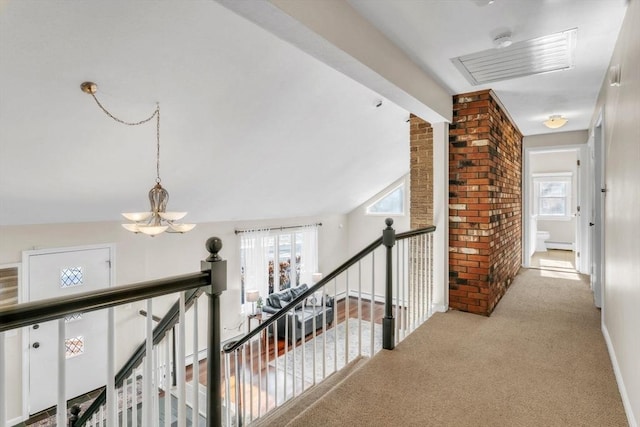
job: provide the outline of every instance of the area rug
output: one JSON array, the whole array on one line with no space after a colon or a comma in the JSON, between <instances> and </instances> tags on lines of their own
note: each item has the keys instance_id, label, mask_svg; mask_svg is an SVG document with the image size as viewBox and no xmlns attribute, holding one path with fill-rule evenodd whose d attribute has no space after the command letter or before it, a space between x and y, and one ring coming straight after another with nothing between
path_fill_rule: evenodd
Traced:
<instances>
[{"instance_id":1,"label":"area rug","mask_svg":"<svg viewBox=\"0 0 640 427\"><path fill-rule=\"evenodd\" d=\"M303 346L299 345L294 350L290 349L287 354L279 357L268 365L278 367L276 368L290 375L295 374L297 379L303 378L303 352L304 354L304 380L310 383L314 383L314 371L313 364L315 355L315 382L319 382L327 376L343 367L347 363L360 355L371 356L371 323L363 320L360 324L356 319L350 319L348 325L348 362L345 358L347 322L343 322L328 330L323 334L318 334L315 340L309 340ZM373 354L377 353L382 347L382 328L380 324L374 324ZM323 359L325 364L323 369Z\"/></svg>"}]
</instances>

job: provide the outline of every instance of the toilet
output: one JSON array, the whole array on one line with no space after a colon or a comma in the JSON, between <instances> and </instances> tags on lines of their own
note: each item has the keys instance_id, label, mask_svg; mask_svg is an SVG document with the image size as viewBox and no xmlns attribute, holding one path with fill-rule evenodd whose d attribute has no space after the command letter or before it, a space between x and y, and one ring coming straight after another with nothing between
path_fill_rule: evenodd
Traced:
<instances>
[{"instance_id":1,"label":"toilet","mask_svg":"<svg viewBox=\"0 0 640 427\"><path fill-rule=\"evenodd\" d=\"M550 239L550 233L547 231L537 231L536 236L536 247L535 251L538 252L546 252L547 250L546 244L545 241Z\"/></svg>"}]
</instances>

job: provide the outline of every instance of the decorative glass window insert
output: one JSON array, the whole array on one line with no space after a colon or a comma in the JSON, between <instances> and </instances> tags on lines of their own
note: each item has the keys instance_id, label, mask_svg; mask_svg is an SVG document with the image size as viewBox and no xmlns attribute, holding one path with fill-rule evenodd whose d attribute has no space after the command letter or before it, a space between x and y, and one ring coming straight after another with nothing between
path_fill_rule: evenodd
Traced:
<instances>
[{"instance_id":1,"label":"decorative glass window insert","mask_svg":"<svg viewBox=\"0 0 640 427\"><path fill-rule=\"evenodd\" d=\"M70 267L61 269L60 282L61 288L65 288L70 287L84 285L83 268L81 267Z\"/></svg>"},{"instance_id":2,"label":"decorative glass window insert","mask_svg":"<svg viewBox=\"0 0 640 427\"><path fill-rule=\"evenodd\" d=\"M72 358L84 354L85 343L83 335L78 337L70 338L65 339L66 355L66 359Z\"/></svg>"},{"instance_id":3,"label":"decorative glass window insert","mask_svg":"<svg viewBox=\"0 0 640 427\"><path fill-rule=\"evenodd\" d=\"M370 215L404 215L404 182L385 194L366 208L366 213Z\"/></svg>"},{"instance_id":4,"label":"decorative glass window insert","mask_svg":"<svg viewBox=\"0 0 640 427\"><path fill-rule=\"evenodd\" d=\"M544 219L569 219L572 214L571 192L572 180L570 172L560 175L552 175L534 176L535 198L534 203L535 211L539 218Z\"/></svg>"},{"instance_id":5,"label":"decorative glass window insert","mask_svg":"<svg viewBox=\"0 0 640 427\"><path fill-rule=\"evenodd\" d=\"M82 320L82 313L72 313L74 314L66 315L64 319L65 323L68 323L79 320Z\"/></svg>"}]
</instances>

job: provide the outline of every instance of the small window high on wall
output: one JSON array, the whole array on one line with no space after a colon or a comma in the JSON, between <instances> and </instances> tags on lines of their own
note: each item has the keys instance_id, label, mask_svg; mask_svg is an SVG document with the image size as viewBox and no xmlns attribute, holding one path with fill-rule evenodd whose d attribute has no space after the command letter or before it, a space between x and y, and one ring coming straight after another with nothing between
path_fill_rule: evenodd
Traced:
<instances>
[{"instance_id":1,"label":"small window high on wall","mask_svg":"<svg viewBox=\"0 0 640 427\"><path fill-rule=\"evenodd\" d=\"M402 183L379 198L367 207L366 212L369 215L404 215L405 211L404 183Z\"/></svg>"},{"instance_id":2,"label":"small window high on wall","mask_svg":"<svg viewBox=\"0 0 640 427\"><path fill-rule=\"evenodd\" d=\"M536 174L533 176L534 186L534 211L538 218L544 220L569 220L572 216L572 175L569 171L565 173L549 174Z\"/></svg>"}]
</instances>

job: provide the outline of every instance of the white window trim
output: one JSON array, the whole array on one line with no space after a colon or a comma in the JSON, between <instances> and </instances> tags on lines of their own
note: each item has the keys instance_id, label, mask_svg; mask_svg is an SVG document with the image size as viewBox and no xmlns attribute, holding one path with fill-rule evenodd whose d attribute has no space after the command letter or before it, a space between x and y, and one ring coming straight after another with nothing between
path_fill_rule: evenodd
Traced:
<instances>
[{"instance_id":1,"label":"white window trim","mask_svg":"<svg viewBox=\"0 0 640 427\"><path fill-rule=\"evenodd\" d=\"M534 190L532 194L533 201L532 205L533 209L533 215L539 219L537 220L552 221L570 221L573 217L573 201L572 197L573 177L573 172L558 172L556 173L538 173L532 174L533 186ZM540 182L554 182L552 181L568 183L565 196L567 209L565 215L545 215L539 213L539 192Z\"/></svg>"},{"instance_id":2,"label":"white window trim","mask_svg":"<svg viewBox=\"0 0 640 427\"><path fill-rule=\"evenodd\" d=\"M405 216L407 211L406 206L406 189L405 182L403 181L382 194L382 195L378 197L372 202L368 204L365 210L365 214L369 216ZM370 212L371 207L375 205L383 199L387 197L399 188L403 188L402 207L401 212Z\"/></svg>"}]
</instances>

